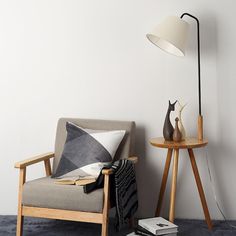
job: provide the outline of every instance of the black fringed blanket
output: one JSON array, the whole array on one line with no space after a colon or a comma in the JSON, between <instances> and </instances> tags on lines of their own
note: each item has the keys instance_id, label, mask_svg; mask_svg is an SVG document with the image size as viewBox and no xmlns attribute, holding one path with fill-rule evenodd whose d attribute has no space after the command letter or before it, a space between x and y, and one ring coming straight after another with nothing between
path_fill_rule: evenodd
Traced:
<instances>
[{"instance_id":1,"label":"black fringed blanket","mask_svg":"<svg viewBox=\"0 0 236 236\"><path fill-rule=\"evenodd\" d=\"M104 168L109 168L113 169L113 174L109 177L111 178L110 185L110 192L111 200L114 200L111 204L115 205L116 209L116 229L119 230L127 223L130 218L134 215L138 208L138 204L137 189L136 180L135 176L134 165L131 161L123 159L115 162L111 165ZM104 183L104 176L101 172L96 182L84 186L84 192L89 193L94 190L103 187Z\"/></svg>"}]
</instances>

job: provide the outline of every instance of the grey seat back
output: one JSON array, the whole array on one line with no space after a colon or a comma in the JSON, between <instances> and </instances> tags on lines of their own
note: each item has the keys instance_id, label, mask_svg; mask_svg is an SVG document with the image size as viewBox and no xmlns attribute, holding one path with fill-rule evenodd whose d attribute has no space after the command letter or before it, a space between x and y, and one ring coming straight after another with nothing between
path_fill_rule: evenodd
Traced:
<instances>
[{"instance_id":1,"label":"grey seat back","mask_svg":"<svg viewBox=\"0 0 236 236\"><path fill-rule=\"evenodd\" d=\"M120 145L116 153L115 157L116 161L118 159L123 159L128 157L134 155L134 149L135 127L135 123L132 121L121 121L103 120L89 119L67 118L61 118L58 122L56 135L55 148L55 157L53 163L53 172L54 174L59 163L61 157L67 134L66 129L66 122L68 121L73 123L83 128L102 130L126 130L126 132L125 136Z\"/></svg>"}]
</instances>

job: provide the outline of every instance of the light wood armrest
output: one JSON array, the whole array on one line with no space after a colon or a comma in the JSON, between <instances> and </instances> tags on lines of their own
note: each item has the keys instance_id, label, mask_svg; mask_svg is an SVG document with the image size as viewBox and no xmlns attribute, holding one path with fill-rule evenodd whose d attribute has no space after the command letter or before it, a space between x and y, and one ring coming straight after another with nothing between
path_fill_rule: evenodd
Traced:
<instances>
[{"instance_id":1,"label":"light wood armrest","mask_svg":"<svg viewBox=\"0 0 236 236\"><path fill-rule=\"evenodd\" d=\"M138 162L138 157L134 156L126 158L131 161L135 164Z\"/></svg>"},{"instance_id":2,"label":"light wood armrest","mask_svg":"<svg viewBox=\"0 0 236 236\"><path fill-rule=\"evenodd\" d=\"M102 174L107 175L109 175L113 173L113 170L111 169L103 169L102 172Z\"/></svg>"},{"instance_id":3,"label":"light wood armrest","mask_svg":"<svg viewBox=\"0 0 236 236\"><path fill-rule=\"evenodd\" d=\"M33 157L19 162L15 163L15 168L25 168L25 167L39 162L48 160L53 157L54 157L54 153L52 152L48 152L50 153L47 153Z\"/></svg>"},{"instance_id":4,"label":"light wood armrest","mask_svg":"<svg viewBox=\"0 0 236 236\"><path fill-rule=\"evenodd\" d=\"M113 170L111 169L104 169L103 171L102 169L102 174L107 175L111 175L113 172ZM132 161L135 165L138 161L138 157L134 156L132 157L127 158L127 160Z\"/></svg>"}]
</instances>

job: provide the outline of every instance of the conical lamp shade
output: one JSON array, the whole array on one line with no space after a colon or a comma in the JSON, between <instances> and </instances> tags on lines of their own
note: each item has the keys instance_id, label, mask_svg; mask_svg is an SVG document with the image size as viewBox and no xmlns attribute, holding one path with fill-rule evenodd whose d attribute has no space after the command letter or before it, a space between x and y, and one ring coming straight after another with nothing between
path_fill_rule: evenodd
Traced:
<instances>
[{"instance_id":1,"label":"conical lamp shade","mask_svg":"<svg viewBox=\"0 0 236 236\"><path fill-rule=\"evenodd\" d=\"M171 54L178 56L184 56L185 52L186 40L187 42L188 23L181 18L176 16L170 16L167 18L159 25L149 34L147 34L147 38L154 44L165 51Z\"/></svg>"}]
</instances>

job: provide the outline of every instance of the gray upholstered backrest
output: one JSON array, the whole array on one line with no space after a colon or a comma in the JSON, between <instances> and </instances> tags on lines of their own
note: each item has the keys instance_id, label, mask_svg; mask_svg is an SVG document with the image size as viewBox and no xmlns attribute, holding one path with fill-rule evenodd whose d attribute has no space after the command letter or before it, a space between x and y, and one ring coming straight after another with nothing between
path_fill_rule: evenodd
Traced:
<instances>
[{"instance_id":1,"label":"gray upholstered backrest","mask_svg":"<svg viewBox=\"0 0 236 236\"><path fill-rule=\"evenodd\" d=\"M125 136L120 145L116 153L115 159L123 159L128 157L134 155L134 147L135 127L135 123L131 121L120 121L102 120L88 119L66 118L61 118L58 122L57 129L55 145L55 157L53 163L53 173L55 173L55 171L59 163L63 149L66 139L67 134L66 131L66 122L69 121L83 128L95 129L100 130L126 130L126 132Z\"/></svg>"}]
</instances>

